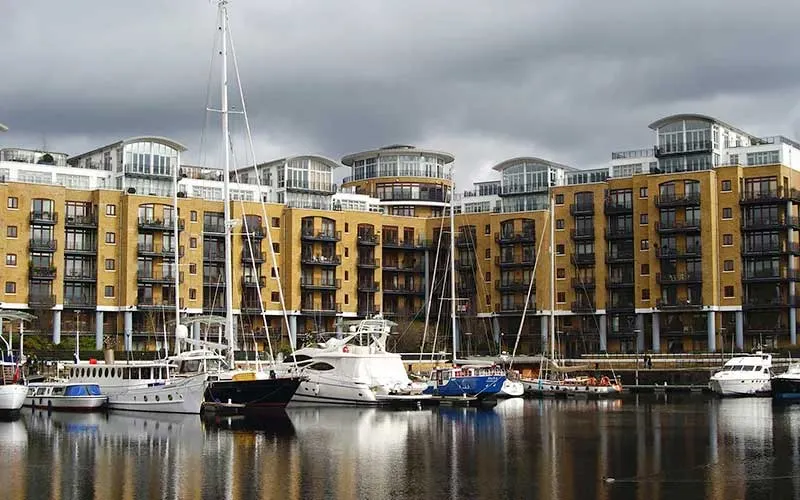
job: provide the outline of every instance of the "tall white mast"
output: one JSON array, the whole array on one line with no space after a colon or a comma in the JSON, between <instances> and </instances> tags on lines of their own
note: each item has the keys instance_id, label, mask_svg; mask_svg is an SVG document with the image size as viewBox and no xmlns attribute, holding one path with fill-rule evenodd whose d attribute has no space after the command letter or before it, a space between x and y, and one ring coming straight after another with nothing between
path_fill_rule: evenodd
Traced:
<instances>
[{"instance_id":1,"label":"tall white mast","mask_svg":"<svg viewBox=\"0 0 800 500\"><path fill-rule=\"evenodd\" d=\"M230 159L229 126L227 84L227 53L228 37L227 0L220 0L218 4L222 35L221 48L222 64L221 71L221 104L220 111L222 119L222 136L224 157L223 184L224 217L225 227L225 316L226 335L229 347L233 348L233 308L232 304L233 298L232 290L233 286L232 267L232 244L231 231L232 227L229 185Z\"/></svg>"},{"instance_id":2,"label":"tall white mast","mask_svg":"<svg viewBox=\"0 0 800 500\"><path fill-rule=\"evenodd\" d=\"M555 218L554 214L553 191L551 186L548 199L550 222L550 239L549 243L550 257L550 268L549 272L550 290L550 315L549 319L550 341L550 359L553 363L555 359L554 347L555 341L555 249L554 238L555 234L554 227Z\"/></svg>"},{"instance_id":3,"label":"tall white mast","mask_svg":"<svg viewBox=\"0 0 800 500\"><path fill-rule=\"evenodd\" d=\"M452 332L453 356L453 362L457 359L458 339L457 331L456 310L455 261L454 210L453 195L455 187L454 181L450 187L450 250L451 254L450 263L451 293L451 310Z\"/></svg>"},{"instance_id":4,"label":"tall white mast","mask_svg":"<svg viewBox=\"0 0 800 500\"><path fill-rule=\"evenodd\" d=\"M172 166L173 174L173 233L174 237L173 244L173 252L174 264L173 268L175 289L174 295L175 305L175 350L176 354L180 354L180 342L178 338L178 332L180 324L180 285L179 246L179 229L178 206L178 172L181 161L176 161L177 164ZM169 352L167 340L165 337L165 354Z\"/></svg>"}]
</instances>

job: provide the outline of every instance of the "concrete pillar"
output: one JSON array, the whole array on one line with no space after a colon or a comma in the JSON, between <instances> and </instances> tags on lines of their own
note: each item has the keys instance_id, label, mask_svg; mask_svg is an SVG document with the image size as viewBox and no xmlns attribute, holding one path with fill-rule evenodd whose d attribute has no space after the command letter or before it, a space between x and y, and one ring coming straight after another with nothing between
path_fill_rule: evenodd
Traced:
<instances>
[{"instance_id":1,"label":"concrete pillar","mask_svg":"<svg viewBox=\"0 0 800 500\"><path fill-rule=\"evenodd\" d=\"M736 348L741 350L744 348L743 327L743 310L739 310L735 312L735 342Z\"/></svg>"},{"instance_id":2,"label":"concrete pillar","mask_svg":"<svg viewBox=\"0 0 800 500\"><path fill-rule=\"evenodd\" d=\"M104 313L101 311L97 311L95 320L96 340L96 350L103 350L104 322Z\"/></svg>"},{"instance_id":3,"label":"concrete pillar","mask_svg":"<svg viewBox=\"0 0 800 500\"><path fill-rule=\"evenodd\" d=\"M601 352L607 352L607 319L606 315L599 315L599 347Z\"/></svg>"},{"instance_id":4,"label":"concrete pillar","mask_svg":"<svg viewBox=\"0 0 800 500\"><path fill-rule=\"evenodd\" d=\"M655 353L660 353L660 313L654 312L652 315L652 351Z\"/></svg>"},{"instance_id":5,"label":"concrete pillar","mask_svg":"<svg viewBox=\"0 0 800 500\"><path fill-rule=\"evenodd\" d=\"M540 318L540 331L541 337L542 351L545 355L549 354L549 341L548 320L548 316L542 315Z\"/></svg>"},{"instance_id":6,"label":"concrete pillar","mask_svg":"<svg viewBox=\"0 0 800 500\"><path fill-rule=\"evenodd\" d=\"M343 336L343 328L342 319L341 317L337 318L335 325L336 335L336 339L341 339Z\"/></svg>"},{"instance_id":7,"label":"concrete pillar","mask_svg":"<svg viewBox=\"0 0 800 500\"><path fill-rule=\"evenodd\" d=\"M492 319L492 324L493 336L495 341L498 346L501 342L501 335L499 317L495 315Z\"/></svg>"},{"instance_id":8,"label":"concrete pillar","mask_svg":"<svg viewBox=\"0 0 800 500\"><path fill-rule=\"evenodd\" d=\"M636 315L635 328L638 332L636 340L637 352L644 352L645 348L645 343L644 320L644 315L640 313Z\"/></svg>"},{"instance_id":9,"label":"concrete pillar","mask_svg":"<svg viewBox=\"0 0 800 500\"><path fill-rule=\"evenodd\" d=\"M196 322L192 324L192 335L194 339L198 341L201 340L201 324L198 322Z\"/></svg>"},{"instance_id":10,"label":"concrete pillar","mask_svg":"<svg viewBox=\"0 0 800 500\"><path fill-rule=\"evenodd\" d=\"M789 310L789 325L790 343L795 346L797 342L797 330L796 326L797 314L797 309L792 306ZM789 299L792 300L792 298Z\"/></svg>"},{"instance_id":11,"label":"concrete pillar","mask_svg":"<svg viewBox=\"0 0 800 500\"><path fill-rule=\"evenodd\" d=\"M297 346L297 315L288 315L289 325L289 330L290 328L289 334L291 341L291 345Z\"/></svg>"},{"instance_id":12,"label":"concrete pillar","mask_svg":"<svg viewBox=\"0 0 800 500\"><path fill-rule=\"evenodd\" d=\"M716 339L715 316L715 312L710 310L707 314L708 322L707 321L708 352L716 352Z\"/></svg>"},{"instance_id":13,"label":"concrete pillar","mask_svg":"<svg viewBox=\"0 0 800 500\"><path fill-rule=\"evenodd\" d=\"M124 351L131 351L132 349L132 312L127 310L124 314Z\"/></svg>"},{"instance_id":14,"label":"concrete pillar","mask_svg":"<svg viewBox=\"0 0 800 500\"><path fill-rule=\"evenodd\" d=\"M61 319L62 311L58 310L53 311L53 343L57 345L61 343Z\"/></svg>"}]
</instances>

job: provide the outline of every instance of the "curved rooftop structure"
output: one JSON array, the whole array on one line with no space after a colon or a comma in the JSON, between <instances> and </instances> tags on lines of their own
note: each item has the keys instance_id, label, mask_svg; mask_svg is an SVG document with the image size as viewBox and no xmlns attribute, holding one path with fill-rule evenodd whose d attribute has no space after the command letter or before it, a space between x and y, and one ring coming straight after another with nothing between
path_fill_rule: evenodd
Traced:
<instances>
[{"instance_id":1,"label":"curved rooftop structure","mask_svg":"<svg viewBox=\"0 0 800 500\"><path fill-rule=\"evenodd\" d=\"M531 164L562 169L570 171L578 170L572 167L548 160L537 157L527 156L529 157L517 157L505 160L492 167L493 170L502 172L506 168L522 164Z\"/></svg>"},{"instance_id":2,"label":"curved rooftop structure","mask_svg":"<svg viewBox=\"0 0 800 500\"><path fill-rule=\"evenodd\" d=\"M688 120L705 121L711 123L715 123L727 129L744 136L755 137L740 129L708 115L693 113L681 113L667 116L655 121L649 125L649 128L653 130L657 130L663 126L681 120Z\"/></svg>"},{"instance_id":3,"label":"curved rooftop structure","mask_svg":"<svg viewBox=\"0 0 800 500\"><path fill-rule=\"evenodd\" d=\"M452 154L440 151L418 148L411 145L394 144L375 149L351 154L345 156L341 159L341 163L347 166L353 166L355 162L362 159L392 155L405 155L414 154L431 156L442 159L446 163L452 163L455 159Z\"/></svg>"}]
</instances>

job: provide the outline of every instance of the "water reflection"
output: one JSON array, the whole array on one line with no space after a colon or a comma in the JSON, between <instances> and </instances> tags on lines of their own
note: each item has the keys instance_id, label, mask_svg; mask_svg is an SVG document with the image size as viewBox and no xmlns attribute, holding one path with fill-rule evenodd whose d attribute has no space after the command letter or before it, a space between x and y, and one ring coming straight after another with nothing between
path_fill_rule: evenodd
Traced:
<instances>
[{"instance_id":1,"label":"water reflection","mask_svg":"<svg viewBox=\"0 0 800 500\"><path fill-rule=\"evenodd\" d=\"M800 469L800 407L775 407L766 399L719 400L688 396L607 401L503 401L492 409L450 408L401 411L349 408L299 408L255 418L228 418L110 413L80 415L26 411L17 422L0 422L0 452L5 459L0 478L5 498L283 498L485 498L600 499L737 498L764 496L787 498L800 494L800 485L794 471ZM601 481L613 476L615 483Z\"/></svg>"}]
</instances>

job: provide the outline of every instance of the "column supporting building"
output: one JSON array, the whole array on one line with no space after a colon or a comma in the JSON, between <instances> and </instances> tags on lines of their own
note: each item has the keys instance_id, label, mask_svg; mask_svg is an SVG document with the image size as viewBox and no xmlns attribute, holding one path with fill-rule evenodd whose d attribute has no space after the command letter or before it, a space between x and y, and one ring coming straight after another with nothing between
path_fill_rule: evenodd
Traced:
<instances>
[{"instance_id":1,"label":"column supporting building","mask_svg":"<svg viewBox=\"0 0 800 500\"><path fill-rule=\"evenodd\" d=\"M96 311L95 323L96 337L95 341L97 350L102 350L104 346L103 344L104 330L104 313L101 311Z\"/></svg>"},{"instance_id":2,"label":"column supporting building","mask_svg":"<svg viewBox=\"0 0 800 500\"><path fill-rule=\"evenodd\" d=\"M599 347L601 352L607 352L607 316L604 314L599 316Z\"/></svg>"},{"instance_id":3,"label":"column supporting building","mask_svg":"<svg viewBox=\"0 0 800 500\"><path fill-rule=\"evenodd\" d=\"M289 325L289 332L290 342L292 346L297 346L297 315L288 315Z\"/></svg>"},{"instance_id":4,"label":"column supporting building","mask_svg":"<svg viewBox=\"0 0 800 500\"><path fill-rule=\"evenodd\" d=\"M635 327L638 331L636 340L637 352L643 352L645 349L645 343L644 320L644 314L640 313L636 314Z\"/></svg>"},{"instance_id":5,"label":"column supporting building","mask_svg":"<svg viewBox=\"0 0 800 500\"><path fill-rule=\"evenodd\" d=\"M739 310L735 312L735 345L737 349L741 350L744 348L743 327L743 310Z\"/></svg>"},{"instance_id":6,"label":"column supporting building","mask_svg":"<svg viewBox=\"0 0 800 500\"><path fill-rule=\"evenodd\" d=\"M716 339L715 316L715 311L708 311L707 316L707 334L708 352L716 352Z\"/></svg>"},{"instance_id":7,"label":"column supporting building","mask_svg":"<svg viewBox=\"0 0 800 500\"><path fill-rule=\"evenodd\" d=\"M548 316L542 315L540 318L540 331L542 347L542 353L546 354L549 353L549 344L548 321Z\"/></svg>"},{"instance_id":8,"label":"column supporting building","mask_svg":"<svg viewBox=\"0 0 800 500\"><path fill-rule=\"evenodd\" d=\"M194 339L198 341L201 340L201 326L199 322L196 322L192 324L192 335Z\"/></svg>"},{"instance_id":9,"label":"column supporting building","mask_svg":"<svg viewBox=\"0 0 800 500\"><path fill-rule=\"evenodd\" d=\"M499 317L495 315L492 319L492 324L493 336L495 341L497 345L501 344L502 337L501 335Z\"/></svg>"},{"instance_id":10,"label":"column supporting building","mask_svg":"<svg viewBox=\"0 0 800 500\"><path fill-rule=\"evenodd\" d=\"M133 332L132 323L132 311L124 311L124 350L129 351L133 350L132 347L132 330Z\"/></svg>"},{"instance_id":11,"label":"column supporting building","mask_svg":"<svg viewBox=\"0 0 800 500\"><path fill-rule=\"evenodd\" d=\"M654 312L652 315L652 351L655 353L660 353L661 342L660 339L660 313Z\"/></svg>"},{"instance_id":12,"label":"column supporting building","mask_svg":"<svg viewBox=\"0 0 800 500\"><path fill-rule=\"evenodd\" d=\"M52 340L53 344L59 345L61 341L61 319L62 311L58 310L53 311L53 325Z\"/></svg>"}]
</instances>

